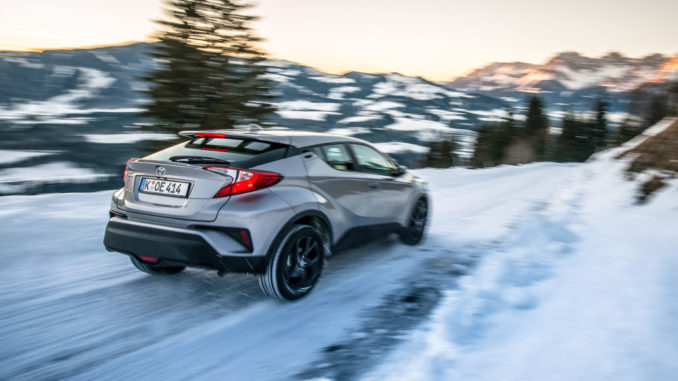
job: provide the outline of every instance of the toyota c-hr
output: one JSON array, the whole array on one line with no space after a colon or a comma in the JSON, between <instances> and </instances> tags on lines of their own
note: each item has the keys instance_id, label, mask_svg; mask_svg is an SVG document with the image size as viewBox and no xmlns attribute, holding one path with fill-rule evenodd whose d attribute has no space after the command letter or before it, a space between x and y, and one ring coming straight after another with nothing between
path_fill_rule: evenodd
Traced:
<instances>
[{"instance_id":1,"label":"toyota c-hr","mask_svg":"<svg viewBox=\"0 0 678 381\"><path fill-rule=\"evenodd\" d=\"M428 213L428 197L425 183L367 142L356 138L326 134L285 130L238 130L186 131L179 133L186 141L140 159L131 159L125 168L124 187L113 194L109 219L103 243L108 250L127 254L136 268L149 274L171 274L180 272L187 266L211 268L221 272L244 272L258 274L260 287L270 297L286 300L298 299L310 292L320 276L325 258L335 251L354 246L374 236L381 236L396 232L404 244L415 245L423 238Z\"/></svg>"}]
</instances>

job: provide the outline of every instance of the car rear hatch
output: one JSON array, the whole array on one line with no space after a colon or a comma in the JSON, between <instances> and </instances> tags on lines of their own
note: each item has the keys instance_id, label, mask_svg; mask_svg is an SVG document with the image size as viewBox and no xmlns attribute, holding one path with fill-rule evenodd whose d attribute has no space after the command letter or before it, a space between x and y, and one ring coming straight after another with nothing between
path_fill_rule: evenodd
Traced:
<instances>
[{"instance_id":1,"label":"car rear hatch","mask_svg":"<svg viewBox=\"0 0 678 381\"><path fill-rule=\"evenodd\" d=\"M171 147L148 156L128 163L125 179L125 192L121 209L129 211L163 217L168 217L198 221L211 221L215 220L219 210L228 202L229 194L222 191L235 181L239 169L246 169L285 157L289 146L285 144L255 139L245 136L227 137L223 134L196 133L191 135L186 135L190 140Z\"/></svg>"}]
</instances>

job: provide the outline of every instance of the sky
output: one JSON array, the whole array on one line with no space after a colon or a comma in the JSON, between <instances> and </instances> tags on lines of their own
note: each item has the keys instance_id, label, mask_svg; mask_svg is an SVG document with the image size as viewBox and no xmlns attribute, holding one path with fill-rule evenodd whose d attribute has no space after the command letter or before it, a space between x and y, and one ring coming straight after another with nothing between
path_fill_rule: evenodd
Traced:
<instances>
[{"instance_id":1,"label":"sky","mask_svg":"<svg viewBox=\"0 0 678 381\"><path fill-rule=\"evenodd\" d=\"M574 50L590 56L600 56L611 51L618 51L628 56L638 57L653 53L678 54L678 1L674 0L435 0L254 0L255 7L249 12L262 18L254 26L265 41L261 46L274 58L287 59L333 73L341 73L352 70L368 72L394 72L425 77L434 80L448 80L491 62L516 61L540 63L559 52ZM0 49L20 50L93 46L150 40L157 29L152 20L163 16L161 0L0 0Z\"/></svg>"}]
</instances>

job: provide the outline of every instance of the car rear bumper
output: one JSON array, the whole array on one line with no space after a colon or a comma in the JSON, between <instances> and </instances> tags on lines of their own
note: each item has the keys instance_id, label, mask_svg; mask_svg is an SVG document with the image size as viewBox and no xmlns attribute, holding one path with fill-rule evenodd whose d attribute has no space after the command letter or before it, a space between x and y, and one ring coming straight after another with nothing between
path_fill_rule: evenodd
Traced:
<instances>
[{"instance_id":1,"label":"car rear bumper","mask_svg":"<svg viewBox=\"0 0 678 381\"><path fill-rule=\"evenodd\" d=\"M211 268L226 272L238 272L261 273L265 272L266 264L266 256L250 254L242 244L238 242L225 233L217 230L194 229L188 228L177 228L130 221L120 217L113 217L108 222L104 238L104 245L107 250L119 252L130 255L151 257L158 258L157 266L170 265L179 265Z\"/></svg>"}]
</instances>

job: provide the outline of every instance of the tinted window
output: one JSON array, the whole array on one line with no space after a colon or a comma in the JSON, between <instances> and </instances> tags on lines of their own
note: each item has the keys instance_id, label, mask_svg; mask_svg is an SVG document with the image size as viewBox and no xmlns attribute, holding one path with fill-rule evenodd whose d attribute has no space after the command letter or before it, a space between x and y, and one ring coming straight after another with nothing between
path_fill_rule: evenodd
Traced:
<instances>
[{"instance_id":1,"label":"tinted window","mask_svg":"<svg viewBox=\"0 0 678 381\"><path fill-rule=\"evenodd\" d=\"M224 138L204 138L200 137L187 142L178 144L145 157L146 159L155 160L168 160L172 157L177 156L192 156L213 158L227 161L231 163L238 163L242 166L253 166L280 159L284 157L287 146L283 144L244 139Z\"/></svg>"},{"instance_id":2,"label":"tinted window","mask_svg":"<svg viewBox=\"0 0 678 381\"><path fill-rule=\"evenodd\" d=\"M385 156L376 150L368 146L359 144L351 144L351 149L352 149L358 164L363 171L387 175L391 175L396 169L395 165L388 160Z\"/></svg>"},{"instance_id":3,"label":"tinted window","mask_svg":"<svg viewBox=\"0 0 678 381\"><path fill-rule=\"evenodd\" d=\"M329 165L335 169L340 170L355 170L354 165L351 157L344 144L332 144L330 145L325 145L320 147L321 154L321 158Z\"/></svg>"}]
</instances>

